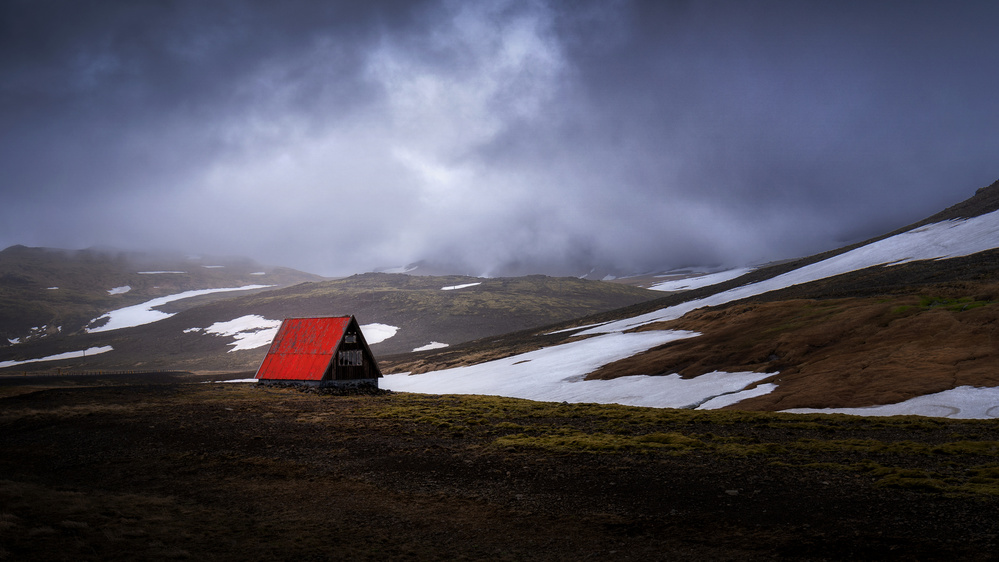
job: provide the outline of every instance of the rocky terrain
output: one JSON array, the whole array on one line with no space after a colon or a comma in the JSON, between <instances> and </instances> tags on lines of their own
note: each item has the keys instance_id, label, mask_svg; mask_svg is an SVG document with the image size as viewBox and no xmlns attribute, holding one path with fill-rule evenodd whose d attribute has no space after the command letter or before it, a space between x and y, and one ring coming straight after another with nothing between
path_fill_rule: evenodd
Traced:
<instances>
[{"instance_id":1,"label":"rocky terrain","mask_svg":"<svg viewBox=\"0 0 999 562\"><path fill-rule=\"evenodd\" d=\"M482 560L859 560L992 560L999 545L999 464L999 426L996 422L646 409L607 405L543 403L503 398L396 394L336 396L242 384L199 384L188 374L164 374L153 377L1 378L0 393L0 560L341 560L345 559Z\"/></svg>"}]
</instances>

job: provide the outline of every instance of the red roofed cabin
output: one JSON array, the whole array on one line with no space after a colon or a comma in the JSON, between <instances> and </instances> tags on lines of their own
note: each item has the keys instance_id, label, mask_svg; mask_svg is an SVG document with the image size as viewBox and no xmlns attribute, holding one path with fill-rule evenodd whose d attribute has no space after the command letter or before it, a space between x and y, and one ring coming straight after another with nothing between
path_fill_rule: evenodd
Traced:
<instances>
[{"instance_id":1,"label":"red roofed cabin","mask_svg":"<svg viewBox=\"0 0 999 562\"><path fill-rule=\"evenodd\" d=\"M259 382L272 383L282 382L326 386L377 386L377 381L382 375L357 323L353 316L338 317L288 318L283 321L255 377Z\"/></svg>"}]
</instances>

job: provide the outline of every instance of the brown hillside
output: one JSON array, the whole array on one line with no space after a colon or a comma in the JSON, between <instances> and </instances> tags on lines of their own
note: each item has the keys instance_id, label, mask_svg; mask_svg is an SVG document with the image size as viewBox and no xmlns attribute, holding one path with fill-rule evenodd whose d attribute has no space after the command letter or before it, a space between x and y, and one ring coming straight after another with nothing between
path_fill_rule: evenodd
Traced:
<instances>
[{"instance_id":1,"label":"brown hillside","mask_svg":"<svg viewBox=\"0 0 999 562\"><path fill-rule=\"evenodd\" d=\"M964 385L999 386L999 304L999 284L993 282L942 287L904 296L852 298L826 300L806 299L761 303L742 303L720 308L694 311L681 319L648 325L638 330L675 329L698 331L702 336L671 343L608 365L591 374L588 378L605 379L637 374L658 375L678 373L687 379L716 370L774 372L775 376L764 381L778 384L773 393L739 402L738 409L769 410L808 407L857 407L891 403Z\"/></svg>"}]
</instances>

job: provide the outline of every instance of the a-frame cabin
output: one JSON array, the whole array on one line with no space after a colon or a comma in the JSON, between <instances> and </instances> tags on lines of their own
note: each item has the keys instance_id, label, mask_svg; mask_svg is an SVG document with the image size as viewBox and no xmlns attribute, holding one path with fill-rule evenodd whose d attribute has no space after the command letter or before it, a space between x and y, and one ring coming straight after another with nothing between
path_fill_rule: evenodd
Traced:
<instances>
[{"instance_id":1,"label":"a-frame cabin","mask_svg":"<svg viewBox=\"0 0 999 562\"><path fill-rule=\"evenodd\" d=\"M297 383L322 386L377 386L377 381L382 375L355 318L351 316L336 317L290 318L283 321L255 377L258 381L266 383Z\"/></svg>"}]
</instances>

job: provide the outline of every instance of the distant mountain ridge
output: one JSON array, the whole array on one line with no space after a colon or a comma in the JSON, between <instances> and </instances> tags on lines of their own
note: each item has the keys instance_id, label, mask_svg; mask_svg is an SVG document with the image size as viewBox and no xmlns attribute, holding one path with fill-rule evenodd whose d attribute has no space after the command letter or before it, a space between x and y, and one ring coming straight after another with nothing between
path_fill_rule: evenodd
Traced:
<instances>
[{"instance_id":1,"label":"distant mountain ridge","mask_svg":"<svg viewBox=\"0 0 999 562\"><path fill-rule=\"evenodd\" d=\"M67 250L29 247L19 245L0 250L0 348L11 339L20 341L46 334L79 332L93 319L110 310L140 303L154 298L191 290L254 285L282 286L326 279L320 276L283 267L265 266L245 258L188 256L176 254L128 252L110 249Z\"/></svg>"},{"instance_id":2,"label":"distant mountain ridge","mask_svg":"<svg viewBox=\"0 0 999 562\"><path fill-rule=\"evenodd\" d=\"M380 273L368 273L341 279L314 281L251 291L222 293L176 302L155 309L170 311L174 315L143 325L97 333L63 331L50 337L0 349L0 369L5 360L15 368L31 370L48 368L46 363L21 361L79 350L112 347L114 351L63 362L78 368L105 369L163 368L199 370L247 370L256 368L266 351L267 340L254 347L236 343L251 337L256 342L285 317L353 314L361 324L388 335L371 346L376 355L410 352L420 347L453 345L469 340L557 322L656 298L660 293L635 287L573 278L555 278L538 275L514 278L438 277ZM174 274L154 274L168 278ZM259 281L244 276L243 281ZM230 285L236 278L225 279Z\"/></svg>"}]
</instances>

